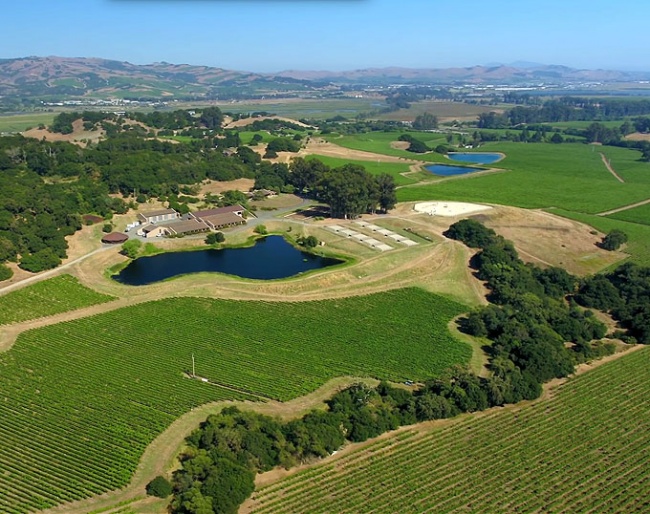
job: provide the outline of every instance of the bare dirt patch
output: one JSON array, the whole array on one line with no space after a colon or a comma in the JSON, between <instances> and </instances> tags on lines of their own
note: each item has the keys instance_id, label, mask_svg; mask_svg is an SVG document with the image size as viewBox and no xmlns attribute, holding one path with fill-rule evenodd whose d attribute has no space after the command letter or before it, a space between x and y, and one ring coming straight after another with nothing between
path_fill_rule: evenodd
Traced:
<instances>
[{"instance_id":1,"label":"bare dirt patch","mask_svg":"<svg viewBox=\"0 0 650 514\"><path fill-rule=\"evenodd\" d=\"M66 141L85 147L87 143L83 140L89 140L93 142L97 142L105 136L105 131L101 129L93 131L87 131L83 129L83 120L79 119L73 122L73 132L70 134L61 134L48 131L50 130L35 128L31 129L22 133L23 136L41 140L44 139L47 141Z\"/></svg>"},{"instance_id":2,"label":"bare dirt patch","mask_svg":"<svg viewBox=\"0 0 650 514\"><path fill-rule=\"evenodd\" d=\"M298 125L304 128L314 128L311 126L306 124L299 121L284 117L276 116L268 116L264 117L258 117L241 119L236 121L232 121L223 127L226 129L236 128L248 126L256 121L260 121L270 119L285 121L293 124Z\"/></svg>"},{"instance_id":3,"label":"bare dirt patch","mask_svg":"<svg viewBox=\"0 0 650 514\"><path fill-rule=\"evenodd\" d=\"M406 150L410 145L410 142L406 141L392 141L390 144L391 148L396 149L402 150Z\"/></svg>"},{"instance_id":4,"label":"bare dirt patch","mask_svg":"<svg viewBox=\"0 0 650 514\"><path fill-rule=\"evenodd\" d=\"M345 148L330 142L328 142L320 138L310 138L305 148L302 149L296 154L291 155L304 157L310 155L319 155L356 160L360 160L380 162L394 162L416 164L423 164L420 161L370 152Z\"/></svg>"},{"instance_id":5,"label":"bare dirt patch","mask_svg":"<svg viewBox=\"0 0 650 514\"><path fill-rule=\"evenodd\" d=\"M625 253L605 251L597 246L603 235L595 232L593 228L575 221L559 217L543 211L520 209L512 207L497 206L492 210L480 214L485 224L507 239L512 241L524 261L545 266L559 266L574 274L582 276L596 272L627 257Z\"/></svg>"},{"instance_id":6,"label":"bare dirt patch","mask_svg":"<svg viewBox=\"0 0 650 514\"><path fill-rule=\"evenodd\" d=\"M635 132L637 133L630 134L626 136L625 137L626 140L635 141L650 141L650 134L648 133L643 133Z\"/></svg>"},{"instance_id":7,"label":"bare dirt patch","mask_svg":"<svg viewBox=\"0 0 650 514\"><path fill-rule=\"evenodd\" d=\"M243 178L229 181L205 181L201 184L201 188L199 194L204 195L209 194L220 194L229 190L236 190L244 192L248 192L253 188L255 181L251 179Z\"/></svg>"}]
</instances>

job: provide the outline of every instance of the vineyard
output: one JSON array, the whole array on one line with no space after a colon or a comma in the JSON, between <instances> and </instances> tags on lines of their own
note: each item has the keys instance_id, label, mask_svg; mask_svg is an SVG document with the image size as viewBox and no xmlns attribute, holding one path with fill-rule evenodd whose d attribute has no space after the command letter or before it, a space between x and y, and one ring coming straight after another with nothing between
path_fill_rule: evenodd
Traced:
<instances>
[{"instance_id":1,"label":"vineyard","mask_svg":"<svg viewBox=\"0 0 650 514\"><path fill-rule=\"evenodd\" d=\"M447 329L448 320L464 310L461 305L418 289L405 289L370 296L302 303L224 301L195 298L172 298L24 332L11 350L0 355L0 469L0 512L21 513L96 494L126 485L147 445L178 416L196 406L223 399L259 400L261 396L285 400L312 391L330 378L343 375L374 376L397 380L429 378L452 364L469 361L470 347L453 339ZM196 362L196 373L212 383L185 378L192 368L192 353Z\"/></svg>"},{"instance_id":2,"label":"vineyard","mask_svg":"<svg viewBox=\"0 0 650 514\"><path fill-rule=\"evenodd\" d=\"M647 370L650 365L650 350L643 349L569 380L548 398L519 408L494 409L483 415L467 415L449 422L436 423L429 428L415 428L362 448L324 465L318 465L255 492L249 510L256 513L323 512L436 512L591 512L595 513L646 512L650 509L650 475L647 468L650 455L650 414L647 408L650 385L647 380Z\"/></svg>"},{"instance_id":3,"label":"vineyard","mask_svg":"<svg viewBox=\"0 0 650 514\"><path fill-rule=\"evenodd\" d=\"M19 322L82 308L112 300L113 297L98 293L81 285L76 278L69 275L61 275L23 288L0 297L0 325Z\"/></svg>"}]
</instances>

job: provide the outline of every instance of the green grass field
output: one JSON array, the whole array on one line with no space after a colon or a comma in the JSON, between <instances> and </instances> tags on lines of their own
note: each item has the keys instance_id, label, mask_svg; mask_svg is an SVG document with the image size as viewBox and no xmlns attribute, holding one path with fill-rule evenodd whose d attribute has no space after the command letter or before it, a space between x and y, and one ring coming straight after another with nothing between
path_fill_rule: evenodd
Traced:
<instances>
[{"instance_id":1,"label":"green grass field","mask_svg":"<svg viewBox=\"0 0 650 514\"><path fill-rule=\"evenodd\" d=\"M373 161L358 161L347 159L324 156L315 154L308 157L317 159L329 166L333 168L342 166L348 164L355 164L364 166L367 171L374 175L385 173L393 176L397 185L401 185L412 184L423 178L422 175L426 178L426 174L417 174L417 178L405 177L401 174L409 171L409 164L379 162Z\"/></svg>"},{"instance_id":2,"label":"green grass field","mask_svg":"<svg viewBox=\"0 0 650 514\"><path fill-rule=\"evenodd\" d=\"M599 513L646 512L650 509L650 475L647 471L650 454L650 414L647 408L647 398L650 393L647 370L650 365L650 350L643 349L564 383L552 397L515 409L494 409L485 415L466 415L449 422L437 423L424 430L407 431L293 475L254 493L256 513L336 512L341 513L370 512L378 513L557 512L595 512Z\"/></svg>"},{"instance_id":3,"label":"green grass field","mask_svg":"<svg viewBox=\"0 0 650 514\"><path fill-rule=\"evenodd\" d=\"M426 112L430 113L436 116L440 119L465 119L478 117L479 114L494 111L502 111L513 106L509 105L503 105L491 106L470 104L462 102L438 101L426 100L412 103L409 109L402 109L378 115L376 119L399 121L413 121L417 116Z\"/></svg>"},{"instance_id":4,"label":"green grass field","mask_svg":"<svg viewBox=\"0 0 650 514\"><path fill-rule=\"evenodd\" d=\"M61 275L0 296L0 325L24 321L82 308L112 300L111 296L100 294L79 284L77 279L69 275Z\"/></svg>"},{"instance_id":5,"label":"green grass field","mask_svg":"<svg viewBox=\"0 0 650 514\"><path fill-rule=\"evenodd\" d=\"M11 350L0 355L0 391L0 469L0 512L27 512L124 486L129 480L145 447L178 416L198 405L217 400L250 398L244 391L285 400L310 392L331 378L344 375L421 380L435 375L453 364L469 362L471 347L454 339L446 328L449 320L466 309L462 305L419 289L404 289L369 296L299 303L222 301L197 298L176 298L157 301L22 333ZM191 370L192 353L196 360L196 374L226 387L185 378L183 373Z\"/></svg>"},{"instance_id":6,"label":"green grass field","mask_svg":"<svg viewBox=\"0 0 650 514\"><path fill-rule=\"evenodd\" d=\"M31 113L29 114L0 115L0 132L20 132L32 128L36 128L41 124L50 125L57 113Z\"/></svg>"},{"instance_id":7,"label":"green grass field","mask_svg":"<svg viewBox=\"0 0 650 514\"><path fill-rule=\"evenodd\" d=\"M593 214L650 198L650 164L636 162L640 155L637 151L608 147L604 149L581 144L554 144L490 143L481 147L481 151L499 151L506 154L506 158L493 166L510 171L506 172L446 181L420 186L408 186L398 190L398 200L403 201L417 201L437 199L495 203L528 208L542 208L557 207L567 210ZM602 162L599 151L604 151L611 159L612 165L626 181L623 185L609 173Z\"/></svg>"},{"instance_id":8,"label":"green grass field","mask_svg":"<svg viewBox=\"0 0 650 514\"><path fill-rule=\"evenodd\" d=\"M329 135L323 136L326 140L338 145L346 148L411 159L435 162L447 162L444 156L436 153L418 154L391 147L391 143L398 140L399 136L403 133L397 132L370 132L368 133L341 136L339 135ZM421 132L409 131L409 135L419 139L432 148L442 143L446 143L445 134L428 132Z\"/></svg>"}]
</instances>

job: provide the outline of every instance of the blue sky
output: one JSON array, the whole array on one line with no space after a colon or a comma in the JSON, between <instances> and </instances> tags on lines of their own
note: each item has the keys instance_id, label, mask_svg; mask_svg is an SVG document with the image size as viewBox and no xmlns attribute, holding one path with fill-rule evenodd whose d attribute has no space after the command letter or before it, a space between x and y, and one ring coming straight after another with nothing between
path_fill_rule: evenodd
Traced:
<instances>
[{"instance_id":1,"label":"blue sky","mask_svg":"<svg viewBox=\"0 0 650 514\"><path fill-rule=\"evenodd\" d=\"M611 1L587 0L467 0L460 2L432 0L30 0L2 2L3 27L0 33L0 58L54 55L72 57L100 57L142 64L160 61L206 65L239 70L267 72L289 69L336 70L394 66L430 68L527 61L576 67L650 71L646 36L650 19L650 2L638 0Z\"/></svg>"}]
</instances>

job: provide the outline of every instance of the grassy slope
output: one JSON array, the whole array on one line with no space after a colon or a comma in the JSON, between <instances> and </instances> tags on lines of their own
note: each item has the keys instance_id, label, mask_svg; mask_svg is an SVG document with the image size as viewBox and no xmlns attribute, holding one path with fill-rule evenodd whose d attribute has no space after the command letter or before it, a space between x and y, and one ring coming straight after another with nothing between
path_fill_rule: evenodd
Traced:
<instances>
[{"instance_id":1,"label":"grassy slope","mask_svg":"<svg viewBox=\"0 0 650 514\"><path fill-rule=\"evenodd\" d=\"M100 294L79 284L77 279L69 275L63 275L42 281L7 294L0 297L0 325L24 321L90 306L112 300L111 296Z\"/></svg>"},{"instance_id":2,"label":"grassy slope","mask_svg":"<svg viewBox=\"0 0 650 514\"><path fill-rule=\"evenodd\" d=\"M333 461L305 470L255 493L260 502L252 512L378 512L647 512L650 487L647 464L650 453L650 416L645 404L650 391L646 372L650 363L650 350L642 349L566 382L550 397L518 408L494 409L483 415L469 415L398 434L388 439L382 439Z\"/></svg>"},{"instance_id":3,"label":"grassy slope","mask_svg":"<svg viewBox=\"0 0 650 514\"><path fill-rule=\"evenodd\" d=\"M424 161L439 162L446 162L445 157L438 153L417 154L403 150L391 147L391 143L398 140L401 133L397 132L370 132L361 134L343 136L335 135L323 136L324 138L333 143L346 148L411 159L416 159ZM446 142L444 134L428 132L416 132L408 131L410 135L422 141L431 148Z\"/></svg>"},{"instance_id":4,"label":"grassy slope","mask_svg":"<svg viewBox=\"0 0 650 514\"><path fill-rule=\"evenodd\" d=\"M20 512L57 503L64 498L79 498L126 484L146 446L179 415L204 402L248 396L232 390L183 378L183 371L191 370L191 354L196 355L196 373L219 383L250 390L260 394L286 399L310 392L333 376L348 375L424 379L455 363L469 362L471 347L452 338L447 329L447 322L465 307L415 288L368 296L318 302L289 303L242 302L187 298L163 300L22 333L12 350L0 355L0 387L5 401L0 402L0 468L12 470L0 476L0 490L17 490L16 498L0 498L0 512L10 504ZM21 465L16 467L15 449L20 447Z\"/></svg>"},{"instance_id":5,"label":"grassy slope","mask_svg":"<svg viewBox=\"0 0 650 514\"><path fill-rule=\"evenodd\" d=\"M585 223L604 233L616 228L621 230L628 235L628 242L624 250L631 255L630 260L639 264L646 266L650 266L650 226L604 217L579 213L558 209L553 209L548 211L550 212Z\"/></svg>"},{"instance_id":6,"label":"grassy slope","mask_svg":"<svg viewBox=\"0 0 650 514\"><path fill-rule=\"evenodd\" d=\"M0 116L0 132L20 132L30 128L34 128L41 124L50 125L56 114L57 113L32 113L28 114L4 115Z\"/></svg>"}]
</instances>

